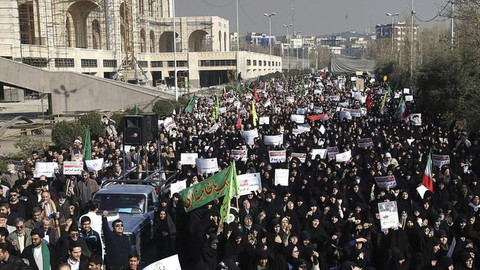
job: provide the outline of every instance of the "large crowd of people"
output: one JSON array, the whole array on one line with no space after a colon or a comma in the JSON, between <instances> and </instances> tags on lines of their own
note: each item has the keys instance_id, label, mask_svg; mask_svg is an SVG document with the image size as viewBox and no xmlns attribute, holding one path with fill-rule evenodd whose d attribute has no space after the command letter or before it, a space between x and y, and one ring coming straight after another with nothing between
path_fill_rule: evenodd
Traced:
<instances>
[{"instance_id":1,"label":"large crowd of people","mask_svg":"<svg viewBox=\"0 0 480 270\"><path fill-rule=\"evenodd\" d=\"M100 269L104 264L107 269L137 269L142 258L134 253L123 230L122 220L115 220L109 228L106 217L109 213L98 213L98 203L91 200L106 179L114 179L137 164L140 170L129 173L129 177L141 180L148 176L146 171L164 170L177 181L187 180L187 187L201 182L213 175L199 173L195 165L181 165L181 153L197 153L199 158L216 158L220 169L230 166L233 158L231 150L247 149L247 155L236 161L237 174L260 173L261 188L231 201L231 218L228 223L220 224L221 197L191 211L185 211L180 194L168 192L168 185L161 189L153 223L156 261L178 253L182 269L252 269L256 270L341 269L475 269L480 260L476 254L480 239L480 184L477 176L480 172L478 134L464 130L455 122L447 124L441 115L428 115L412 99L405 103L405 91L392 91L387 83L362 76L363 89L357 89L351 77L319 73L312 76L296 76L272 79L266 82L255 81L247 84L244 91L232 90L208 96L194 98L193 109L178 108L160 128L157 139L144 146L130 148L123 153L122 132L110 132L92 140L92 159L104 158L104 168L98 172L85 171L79 176L63 176L62 164L66 160L82 159L83 142L80 137L69 150L33 152L20 171L13 163L1 176L0 197L0 269L12 269L23 266L33 269ZM396 201L399 223L389 228L382 228L378 203ZM431 175L434 187L422 191L422 178L428 165L429 153L448 156L450 161L434 167ZM35 162L58 162L54 177L35 177ZM336 147L338 153L351 152L349 160L338 162L333 155L312 155L312 151ZM275 169L289 169L288 185L275 185ZM268 153L274 150L286 150L286 162L272 163ZM387 187L377 184L375 177L394 176L396 183ZM265 144L264 136L283 134L283 141L275 145ZM255 129L258 135L248 144L242 132ZM359 146L358 140L369 138L372 144ZM409 118L412 113L422 113L420 121ZM306 153L305 158L291 157L291 153ZM102 254L102 234L107 254ZM258 122L259 117L268 117L268 121Z\"/></svg>"}]
</instances>

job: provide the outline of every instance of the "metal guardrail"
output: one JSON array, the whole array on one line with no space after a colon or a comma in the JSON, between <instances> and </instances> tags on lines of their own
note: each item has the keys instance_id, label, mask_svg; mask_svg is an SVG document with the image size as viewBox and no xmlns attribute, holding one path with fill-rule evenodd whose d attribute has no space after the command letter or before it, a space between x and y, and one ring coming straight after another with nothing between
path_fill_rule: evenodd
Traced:
<instances>
[{"instance_id":1,"label":"metal guardrail","mask_svg":"<svg viewBox=\"0 0 480 270\"><path fill-rule=\"evenodd\" d=\"M109 184L149 184L155 187L160 187L168 185L173 181L178 174L178 172L168 171L160 169L154 171L144 179L132 179L128 178L131 173L136 171L136 167L134 167L116 178L108 180L102 181L101 187L103 188ZM174 173L165 179L162 179L162 174ZM145 170L140 172L146 172Z\"/></svg>"}]
</instances>

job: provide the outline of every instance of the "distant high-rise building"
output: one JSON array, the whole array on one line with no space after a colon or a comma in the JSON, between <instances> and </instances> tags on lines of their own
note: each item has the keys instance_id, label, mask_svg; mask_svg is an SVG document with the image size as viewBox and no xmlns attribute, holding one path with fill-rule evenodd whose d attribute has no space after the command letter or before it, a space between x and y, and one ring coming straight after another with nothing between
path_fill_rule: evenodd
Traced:
<instances>
[{"instance_id":1,"label":"distant high-rise building","mask_svg":"<svg viewBox=\"0 0 480 270\"><path fill-rule=\"evenodd\" d=\"M394 22L393 24L389 23L390 24L377 24L375 28L376 35L376 39L392 39L393 34L393 40L394 46L402 45L409 37L410 30L410 26L405 22ZM413 39L417 41L418 31L418 25L413 27L414 32Z\"/></svg>"}]
</instances>

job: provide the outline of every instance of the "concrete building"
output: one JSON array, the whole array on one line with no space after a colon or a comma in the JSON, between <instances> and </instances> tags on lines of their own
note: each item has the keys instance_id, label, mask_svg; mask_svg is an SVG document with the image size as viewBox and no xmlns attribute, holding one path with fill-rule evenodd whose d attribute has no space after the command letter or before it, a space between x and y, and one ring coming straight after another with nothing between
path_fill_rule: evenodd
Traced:
<instances>
[{"instance_id":1,"label":"concrete building","mask_svg":"<svg viewBox=\"0 0 480 270\"><path fill-rule=\"evenodd\" d=\"M124 61L133 55L136 59L138 66L144 71L147 81L154 83L166 81L173 84L174 70L174 41L176 42L179 83L183 82L182 77L188 75L190 87L210 86L226 82L240 72L243 78L251 78L281 70L281 57L245 52L231 52L229 21L218 16L188 17L177 17L175 30L173 26L172 0L107 0L103 1L85 0L45 0L41 1L25 0L0 0L0 56L11 60L54 72L63 71L81 73L103 78L112 78ZM247 65L247 61L261 63L261 66Z\"/></svg>"},{"instance_id":2,"label":"concrete building","mask_svg":"<svg viewBox=\"0 0 480 270\"><path fill-rule=\"evenodd\" d=\"M272 45L275 43L276 37L274 36L269 36L268 34L264 34L252 32L247 34L246 39L249 44L267 47L268 45L269 47L271 43Z\"/></svg>"},{"instance_id":3,"label":"concrete building","mask_svg":"<svg viewBox=\"0 0 480 270\"><path fill-rule=\"evenodd\" d=\"M408 37L409 39L410 27L406 22L395 22L388 24L377 24L375 27L376 39L382 39L386 38L391 39L393 34L393 40L394 46L402 46ZM417 40L418 34L418 26L413 26L413 37L414 41Z\"/></svg>"}]
</instances>

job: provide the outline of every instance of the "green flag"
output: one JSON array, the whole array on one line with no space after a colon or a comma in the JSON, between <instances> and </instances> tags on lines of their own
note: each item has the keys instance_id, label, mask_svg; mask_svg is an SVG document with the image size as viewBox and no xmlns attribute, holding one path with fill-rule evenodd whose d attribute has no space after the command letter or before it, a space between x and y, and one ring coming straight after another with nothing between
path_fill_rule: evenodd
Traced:
<instances>
[{"instance_id":1,"label":"green flag","mask_svg":"<svg viewBox=\"0 0 480 270\"><path fill-rule=\"evenodd\" d=\"M221 218L220 221L222 225L227 219L230 212L231 200L235 194L239 194L237 178L235 163L235 161L234 160L232 165L231 165L233 172L233 177L229 178L230 182L227 188L227 190L222 203L220 211L220 216Z\"/></svg>"},{"instance_id":2,"label":"green flag","mask_svg":"<svg viewBox=\"0 0 480 270\"><path fill-rule=\"evenodd\" d=\"M219 101L218 94L216 94L215 99L216 97L215 105L214 109L212 113L212 117L214 120L218 120L219 116Z\"/></svg>"},{"instance_id":3,"label":"green flag","mask_svg":"<svg viewBox=\"0 0 480 270\"><path fill-rule=\"evenodd\" d=\"M134 111L134 115L138 115L138 108L137 104L135 104Z\"/></svg>"},{"instance_id":4,"label":"green flag","mask_svg":"<svg viewBox=\"0 0 480 270\"><path fill-rule=\"evenodd\" d=\"M189 113L193 113L194 106L195 106L196 97L194 94L193 96L189 101L185 109L185 111Z\"/></svg>"},{"instance_id":5,"label":"green flag","mask_svg":"<svg viewBox=\"0 0 480 270\"><path fill-rule=\"evenodd\" d=\"M191 211L200 207L215 199L220 197L225 196L232 182L232 179L236 179L235 165L232 165L208 178L203 181L196 184L180 191L179 194L181 195L185 210L187 212ZM235 192L235 186L239 186L235 182L234 187Z\"/></svg>"},{"instance_id":6,"label":"green flag","mask_svg":"<svg viewBox=\"0 0 480 270\"><path fill-rule=\"evenodd\" d=\"M392 91L390 86L388 86L387 89L387 93L385 94L389 97L390 97L394 96L392 95Z\"/></svg>"},{"instance_id":7,"label":"green flag","mask_svg":"<svg viewBox=\"0 0 480 270\"><path fill-rule=\"evenodd\" d=\"M92 159L91 148L91 141L90 130L89 126L87 126L85 134L84 143L85 146L84 151L84 159L86 160L90 160Z\"/></svg>"}]
</instances>

